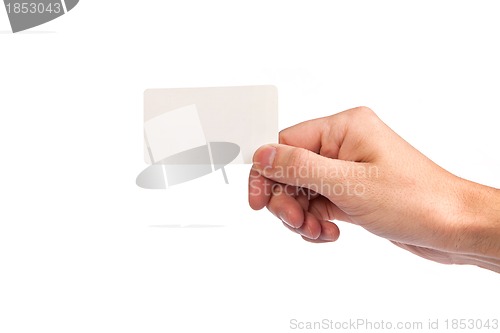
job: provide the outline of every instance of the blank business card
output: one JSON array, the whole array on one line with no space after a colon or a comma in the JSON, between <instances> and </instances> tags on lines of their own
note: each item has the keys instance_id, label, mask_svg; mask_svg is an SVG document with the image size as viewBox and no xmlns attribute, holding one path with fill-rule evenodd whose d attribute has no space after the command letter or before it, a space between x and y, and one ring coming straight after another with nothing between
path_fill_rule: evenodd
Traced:
<instances>
[{"instance_id":1,"label":"blank business card","mask_svg":"<svg viewBox=\"0 0 500 333\"><path fill-rule=\"evenodd\" d=\"M212 142L224 142L236 144L240 147L240 156L234 159L233 163L251 163L253 154L257 148L264 144L278 142L278 102L277 89L273 86L254 86L193 88L149 89L144 92L144 124L146 147L151 147L150 151L145 150L145 161L150 164L150 154L156 162L173 154Z\"/></svg>"}]
</instances>

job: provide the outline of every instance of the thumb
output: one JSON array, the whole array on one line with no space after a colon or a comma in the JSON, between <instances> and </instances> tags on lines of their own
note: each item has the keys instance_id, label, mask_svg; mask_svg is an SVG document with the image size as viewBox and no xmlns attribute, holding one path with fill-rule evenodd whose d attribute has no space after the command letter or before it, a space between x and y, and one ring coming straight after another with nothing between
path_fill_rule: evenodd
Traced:
<instances>
[{"instance_id":1,"label":"thumb","mask_svg":"<svg viewBox=\"0 0 500 333\"><path fill-rule=\"evenodd\" d=\"M365 167L363 163L359 163L328 158L305 149L279 144L261 146L255 153L253 159L253 169L260 173L264 177L280 183L294 186L307 188L320 194L330 199L339 199L349 194L353 195L357 191L364 190L364 184L360 183L359 175Z\"/></svg>"}]
</instances>

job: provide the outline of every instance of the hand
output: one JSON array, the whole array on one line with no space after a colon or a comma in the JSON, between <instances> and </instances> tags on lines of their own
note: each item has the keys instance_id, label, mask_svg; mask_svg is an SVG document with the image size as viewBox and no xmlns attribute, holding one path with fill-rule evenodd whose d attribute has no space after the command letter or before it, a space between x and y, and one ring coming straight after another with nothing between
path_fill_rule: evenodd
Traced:
<instances>
[{"instance_id":1,"label":"hand","mask_svg":"<svg viewBox=\"0 0 500 333\"><path fill-rule=\"evenodd\" d=\"M252 208L258 210L266 207L283 222L286 227L302 236L305 240L318 243L335 241L339 236L339 227L331 221L338 220L353 223L417 255L442 263L473 264L500 272L500 197L499 190L473 183L454 176L434 163L401 138L386 125L367 107L359 107L331 116L304 122L280 132L280 144L266 145L256 151L249 181L249 203Z\"/></svg>"}]
</instances>

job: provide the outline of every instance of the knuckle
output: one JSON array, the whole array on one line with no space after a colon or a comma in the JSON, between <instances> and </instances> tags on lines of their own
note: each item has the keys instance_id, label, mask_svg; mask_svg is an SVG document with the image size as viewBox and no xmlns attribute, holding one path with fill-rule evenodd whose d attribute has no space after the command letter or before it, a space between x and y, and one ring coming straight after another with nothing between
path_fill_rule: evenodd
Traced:
<instances>
[{"instance_id":1,"label":"knuckle","mask_svg":"<svg viewBox=\"0 0 500 333\"><path fill-rule=\"evenodd\" d=\"M370 117L375 116L375 112L371 109L368 107L364 106L360 106L354 109L353 109L356 113L357 116L366 117Z\"/></svg>"},{"instance_id":2,"label":"knuckle","mask_svg":"<svg viewBox=\"0 0 500 333\"><path fill-rule=\"evenodd\" d=\"M373 110L365 106L361 106L350 110L351 111L349 115L350 117L348 121L359 124L362 126L367 127L377 126L380 121L379 117L376 114Z\"/></svg>"},{"instance_id":3,"label":"knuckle","mask_svg":"<svg viewBox=\"0 0 500 333\"><path fill-rule=\"evenodd\" d=\"M370 108L366 106L358 106L360 107L356 108L360 110L360 112L372 112L374 111Z\"/></svg>"}]
</instances>

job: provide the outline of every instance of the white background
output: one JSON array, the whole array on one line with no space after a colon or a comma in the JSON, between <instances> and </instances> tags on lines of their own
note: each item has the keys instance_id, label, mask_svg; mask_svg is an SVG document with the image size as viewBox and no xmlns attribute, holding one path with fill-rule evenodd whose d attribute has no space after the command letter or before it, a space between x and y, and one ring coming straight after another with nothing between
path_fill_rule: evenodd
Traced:
<instances>
[{"instance_id":1,"label":"white background","mask_svg":"<svg viewBox=\"0 0 500 333\"><path fill-rule=\"evenodd\" d=\"M231 184L225 186L219 173L161 192L143 190L135 186L135 177L143 168L142 106L143 90L153 88L273 84L279 88L280 128L359 105L368 105L398 133L439 164L461 176L500 188L498 119L500 83L498 6L496 1L188 1L83 1L65 16L23 34L12 35L4 9L0 9L0 200L0 332L289 332L290 318L304 321L357 319L396 321L459 318L498 318L499 275L473 267L444 266L415 257L356 227L340 223L341 237L337 243L322 245L307 244L283 228L269 212L252 212L246 202L246 177L249 166L233 166L227 171ZM197 228L164 227L165 225L203 225Z\"/></svg>"}]
</instances>

